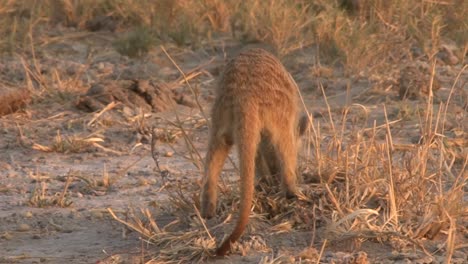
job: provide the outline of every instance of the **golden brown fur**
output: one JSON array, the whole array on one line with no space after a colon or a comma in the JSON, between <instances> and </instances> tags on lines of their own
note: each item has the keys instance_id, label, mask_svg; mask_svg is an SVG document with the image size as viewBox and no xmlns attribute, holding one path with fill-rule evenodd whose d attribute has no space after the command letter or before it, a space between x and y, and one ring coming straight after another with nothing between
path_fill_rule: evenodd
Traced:
<instances>
[{"instance_id":1,"label":"golden brown fur","mask_svg":"<svg viewBox=\"0 0 468 264\"><path fill-rule=\"evenodd\" d=\"M279 160L283 186L286 196L291 197L296 195L296 171L298 128L298 94L297 85L278 59L262 49L252 49L241 53L227 64L218 86L216 98L212 112L212 124L206 161L205 176L201 194L201 213L203 217L210 218L215 215L217 200L217 187L218 179L231 146L237 144L240 166L240 213L234 231L221 245L215 253L219 256L227 254L231 247L231 243L235 242L242 234L247 225L253 199L256 155L260 142L274 146L275 160Z\"/></svg>"},{"instance_id":2,"label":"golden brown fur","mask_svg":"<svg viewBox=\"0 0 468 264\"><path fill-rule=\"evenodd\" d=\"M261 140L258 146L255 163L256 179L260 182L266 183L267 186L272 186L278 183L278 180L282 180L277 176L281 176L281 161L279 158L274 146L272 144L270 139L264 135L261 135ZM296 139L299 143L300 139L299 137L303 135L307 129L309 125L309 121L307 115L302 115L299 121L296 132L298 136Z\"/></svg>"}]
</instances>

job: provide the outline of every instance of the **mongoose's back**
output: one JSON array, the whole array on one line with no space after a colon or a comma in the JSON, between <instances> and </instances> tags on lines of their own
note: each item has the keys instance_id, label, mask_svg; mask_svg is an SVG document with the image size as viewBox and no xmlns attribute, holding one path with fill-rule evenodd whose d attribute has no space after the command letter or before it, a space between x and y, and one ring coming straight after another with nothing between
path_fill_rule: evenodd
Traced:
<instances>
[{"instance_id":1,"label":"mongoose's back","mask_svg":"<svg viewBox=\"0 0 468 264\"><path fill-rule=\"evenodd\" d=\"M297 95L297 85L279 60L265 50L259 49L251 49L240 53L226 65L218 90L218 96L221 101L232 99L236 102L244 104L251 102L261 106L282 108L292 106L296 107Z\"/></svg>"}]
</instances>

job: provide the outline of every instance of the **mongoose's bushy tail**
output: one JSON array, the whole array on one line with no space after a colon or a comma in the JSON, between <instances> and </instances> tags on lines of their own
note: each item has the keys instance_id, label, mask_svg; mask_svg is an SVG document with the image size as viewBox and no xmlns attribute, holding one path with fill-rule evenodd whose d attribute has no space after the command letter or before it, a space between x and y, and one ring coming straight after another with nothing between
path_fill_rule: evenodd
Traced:
<instances>
[{"instance_id":1,"label":"mongoose's bushy tail","mask_svg":"<svg viewBox=\"0 0 468 264\"><path fill-rule=\"evenodd\" d=\"M244 113L239 115L238 129L236 129L235 135L239 150L238 151L240 163L240 210L238 219L235 228L229 237L225 240L223 242L216 252L216 256L224 256L231 250L231 244L238 240L244 231L248 223L253 199L254 191L255 163L255 158L258 144L260 140L260 130L261 130L259 121L253 119L258 119L258 115L252 114L258 111L257 109L244 109L244 111L249 111L249 114Z\"/></svg>"}]
</instances>

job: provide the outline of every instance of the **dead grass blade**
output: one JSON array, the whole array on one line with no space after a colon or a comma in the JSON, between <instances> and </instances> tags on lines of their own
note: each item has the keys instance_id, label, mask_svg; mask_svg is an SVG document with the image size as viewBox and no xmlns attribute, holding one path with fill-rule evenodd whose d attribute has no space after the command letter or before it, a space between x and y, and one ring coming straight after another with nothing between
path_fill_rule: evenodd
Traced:
<instances>
[{"instance_id":1,"label":"dead grass blade","mask_svg":"<svg viewBox=\"0 0 468 264\"><path fill-rule=\"evenodd\" d=\"M92 126L95 121L106 112L114 108L120 104L121 103L113 101L107 105L100 111L96 114L94 116L87 124L87 126Z\"/></svg>"}]
</instances>

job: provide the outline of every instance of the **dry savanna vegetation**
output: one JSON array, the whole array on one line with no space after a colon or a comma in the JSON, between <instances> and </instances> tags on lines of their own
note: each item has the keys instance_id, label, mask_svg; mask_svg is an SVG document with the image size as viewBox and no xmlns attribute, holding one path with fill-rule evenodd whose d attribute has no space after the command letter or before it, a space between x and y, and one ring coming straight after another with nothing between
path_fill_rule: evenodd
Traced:
<instances>
[{"instance_id":1,"label":"dry savanna vegetation","mask_svg":"<svg viewBox=\"0 0 468 264\"><path fill-rule=\"evenodd\" d=\"M0 263L188 263L192 262L237 263L466 263L468 259L467 133L468 91L468 0L316 0L235 1L231 0L0 0ZM299 165L300 189L304 195L292 201L283 198L276 183L258 181L248 229L226 259L213 258L213 250L232 229L238 210L238 161L234 151L225 166L219 187L217 218L206 221L200 217L199 197L210 119L208 115L213 100L216 82L228 58L249 47L260 47L276 54L300 86L301 105L311 124L302 142Z\"/></svg>"}]
</instances>

